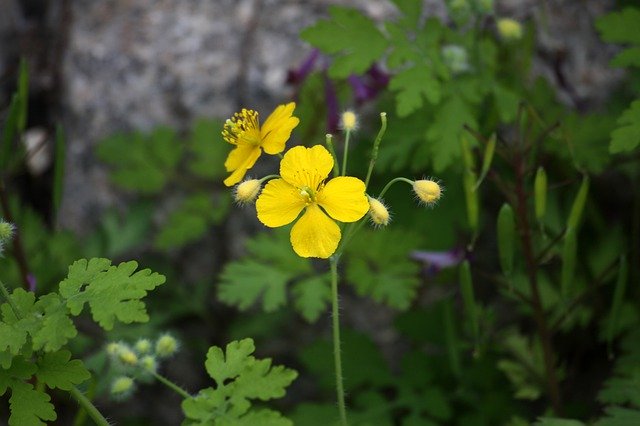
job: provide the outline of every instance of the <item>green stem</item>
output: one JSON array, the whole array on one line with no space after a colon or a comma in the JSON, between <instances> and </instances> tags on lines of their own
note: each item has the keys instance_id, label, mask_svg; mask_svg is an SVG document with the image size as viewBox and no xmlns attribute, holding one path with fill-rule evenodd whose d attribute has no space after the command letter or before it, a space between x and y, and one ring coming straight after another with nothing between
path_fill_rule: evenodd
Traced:
<instances>
[{"instance_id":1,"label":"green stem","mask_svg":"<svg viewBox=\"0 0 640 426\"><path fill-rule=\"evenodd\" d=\"M340 346L341 342L340 337L339 311L338 298L338 271L337 273L338 258L334 256L330 258L331 278L332 304L333 345L336 385L337 399L340 417L340 422L341 426L348 426L346 412L346 408L344 396L344 392L342 370L341 351Z\"/></svg>"},{"instance_id":2,"label":"green stem","mask_svg":"<svg viewBox=\"0 0 640 426\"><path fill-rule=\"evenodd\" d=\"M379 195L378 198L382 198L389 188L394 184L401 181L407 183L412 186L414 182L406 178L402 177L396 177L387 183Z\"/></svg>"},{"instance_id":3,"label":"green stem","mask_svg":"<svg viewBox=\"0 0 640 426\"><path fill-rule=\"evenodd\" d=\"M344 176L346 173L346 168L348 156L348 150L350 138L350 130L346 130L345 142L344 147L343 156L342 167L342 171L341 175Z\"/></svg>"},{"instance_id":4,"label":"green stem","mask_svg":"<svg viewBox=\"0 0 640 426\"><path fill-rule=\"evenodd\" d=\"M333 172L334 176L335 177L339 176L340 172L336 153L333 144L332 139L332 135L330 134L326 134L326 137L325 142L334 160Z\"/></svg>"},{"instance_id":5,"label":"green stem","mask_svg":"<svg viewBox=\"0 0 640 426\"><path fill-rule=\"evenodd\" d=\"M109 426L109 423L106 419L98 410L93 404L76 386L71 388L70 393L71 395L78 403L88 414L94 421L97 425L102 426Z\"/></svg>"},{"instance_id":6,"label":"green stem","mask_svg":"<svg viewBox=\"0 0 640 426\"><path fill-rule=\"evenodd\" d=\"M9 304L14 314L18 319L22 317L17 306L11 297L4 283L0 280L0 290L5 298Z\"/></svg>"},{"instance_id":7,"label":"green stem","mask_svg":"<svg viewBox=\"0 0 640 426\"><path fill-rule=\"evenodd\" d=\"M380 113L381 121L381 127L375 140L374 143L368 170L367 173L365 183L365 190L368 186L373 169L378 156L379 145L380 145L382 138L386 131L387 125L386 112Z\"/></svg>"},{"instance_id":8,"label":"green stem","mask_svg":"<svg viewBox=\"0 0 640 426\"><path fill-rule=\"evenodd\" d=\"M192 397L189 393L168 379L156 372L153 372L153 376L159 381L168 387L181 396L185 399L187 399Z\"/></svg>"}]
</instances>

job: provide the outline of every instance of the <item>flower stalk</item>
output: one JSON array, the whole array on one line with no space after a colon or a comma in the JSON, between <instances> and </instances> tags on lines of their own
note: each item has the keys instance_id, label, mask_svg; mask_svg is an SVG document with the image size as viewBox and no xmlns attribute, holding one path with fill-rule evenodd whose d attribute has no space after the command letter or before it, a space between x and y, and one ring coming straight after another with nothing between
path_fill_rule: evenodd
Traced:
<instances>
[{"instance_id":1,"label":"flower stalk","mask_svg":"<svg viewBox=\"0 0 640 426\"><path fill-rule=\"evenodd\" d=\"M338 264L338 256L332 256L330 259L331 281L332 315L333 343L334 360L335 372L337 400L340 418L340 426L348 426L346 412L346 406L345 402L342 370L341 349L339 311L338 288L338 274L337 270Z\"/></svg>"}]
</instances>

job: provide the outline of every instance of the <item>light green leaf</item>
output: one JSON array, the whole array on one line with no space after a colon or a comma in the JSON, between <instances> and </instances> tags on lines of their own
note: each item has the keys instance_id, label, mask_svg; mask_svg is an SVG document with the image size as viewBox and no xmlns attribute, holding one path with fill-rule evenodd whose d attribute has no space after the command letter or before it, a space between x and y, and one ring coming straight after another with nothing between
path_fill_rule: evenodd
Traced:
<instances>
[{"instance_id":1,"label":"light green leaf","mask_svg":"<svg viewBox=\"0 0 640 426\"><path fill-rule=\"evenodd\" d=\"M430 125L426 133L429 144L429 149L432 154L434 171L440 173L461 157L460 136L465 124L473 128L477 128L475 118L468 106L459 96L450 96L438 109L431 126Z\"/></svg>"},{"instance_id":2,"label":"light green leaf","mask_svg":"<svg viewBox=\"0 0 640 426\"><path fill-rule=\"evenodd\" d=\"M640 411L621 407L610 407L606 409L606 416L595 423L594 426L628 426L640 424Z\"/></svg>"},{"instance_id":3,"label":"light green leaf","mask_svg":"<svg viewBox=\"0 0 640 426\"><path fill-rule=\"evenodd\" d=\"M182 157L183 145L177 141L175 131L166 127L158 127L149 135L138 133L115 135L101 142L97 151L100 158L113 167L112 180L122 188L147 194L151 194L159 192L174 174L177 164Z\"/></svg>"},{"instance_id":4,"label":"light green leaf","mask_svg":"<svg viewBox=\"0 0 640 426\"><path fill-rule=\"evenodd\" d=\"M619 12L613 12L599 18L596 23L596 27L601 34L604 41L616 43L625 43L640 44L640 33L637 27L640 20L640 9L628 7Z\"/></svg>"},{"instance_id":5,"label":"light green leaf","mask_svg":"<svg viewBox=\"0 0 640 426\"><path fill-rule=\"evenodd\" d=\"M148 321L145 304L141 300L151 290L165 282L165 277L147 269L135 272L138 266L137 262L133 261L122 263L117 266L110 266L111 262L107 259L94 258L90 260L82 259L77 261L69 267L68 277L60 285L60 294L67 299L66 303L73 315L79 315L86 302L90 305L93 318L106 330L111 330L116 319L125 323Z\"/></svg>"},{"instance_id":6,"label":"light green leaf","mask_svg":"<svg viewBox=\"0 0 640 426\"><path fill-rule=\"evenodd\" d=\"M35 305L38 311L42 313L40 327L32 335L33 344L35 350L44 349L45 352L56 351L77 335L77 331L74 324L69 317L69 310L58 294L52 293L41 297Z\"/></svg>"},{"instance_id":7,"label":"light green leaf","mask_svg":"<svg viewBox=\"0 0 640 426\"><path fill-rule=\"evenodd\" d=\"M398 116L405 117L417 110L422 106L425 98L430 103L435 105L441 100L441 84L427 65L416 65L405 70L392 77L389 87L391 90L396 92L396 109Z\"/></svg>"},{"instance_id":8,"label":"light green leaf","mask_svg":"<svg viewBox=\"0 0 640 426\"><path fill-rule=\"evenodd\" d=\"M292 278L291 274L268 265L249 260L232 263L227 265L221 275L221 281L219 286L218 297L222 302L236 306L241 310L245 310L252 306L259 298L263 297L262 307L267 312L275 311L286 303L286 284Z\"/></svg>"},{"instance_id":9,"label":"light green leaf","mask_svg":"<svg viewBox=\"0 0 640 426\"><path fill-rule=\"evenodd\" d=\"M197 193L188 197L176 210L172 212L155 240L155 244L158 248L166 250L166 249L177 248L197 240L203 237L213 223L221 219L226 215L230 204L229 197L218 197L215 199L208 193Z\"/></svg>"},{"instance_id":10,"label":"light green leaf","mask_svg":"<svg viewBox=\"0 0 640 426\"><path fill-rule=\"evenodd\" d=\"M226 175L226 171L224 167L224 161L231 145L223 141L221 134L223 126L222 122L215 120L199 120L194 124L188 144L189 149L193 154L192 158L189 164L190 171L199 176L211 179L219 179Z\"/></svg>"},{"instance_id":11,"label":"light green leaf","mask_svg":"<svg viewBox=\"0 0 640 426\"><path fill-rule=\"evenodd\" d=\"M585 424L576 420L571 419L553 418L545 417L541 417L535 422L534 426L582 426Z\"/></svg>"},{"instance_id":12,"label":"light green leaf","mask_svg":"<svg viewBox=\"0 0 640 426\"><path fill-rule=\"evenodd\" d=\"M224 354L221 348L215 346L210 348L207 354L207 359L205 363L205 367L211 378L213 378L218 386L223 386L226 379L235 379L246 367L252 363L256 359L251 355L255 350L255 346L252 339L244 339L240 341L234 341L227 344Z\"/></svg>"},{"instance_id":13,"label":"light green leaf","mask_svg":"<svg viewBox=\"0 0 640 426\"><path fill-rule=\"evenodd\" d=\"M11 415L9 418L9 426L42 426L47 425L42 421L52 421L57 419L54 407L50 402L50 396L43 392L36 390L29 384L22 382L15 382L12 387L12 394L9 401L10 405Z\"/></svg>"},{"instance_id":14,"label":"light green leaf","mask_svg":"<svg viewBox=\"0 0 640 426\"><path fill-rule=\"evenodd\" d=\"M347 267L347 280L354 285L358 295L369 296L376 301L401 310L407 309L414 299L419 281L418 276L419 266L409 259L409 252L416 247L417 240L416 236L393 230L387 229L383 231L360 233L358 239L353 241L348 248L349 260Z\"/></svg>"},{"instance_id":15,"label":"light green leaf","mask_svg":"<svg viewBox=\"0 0 640 426\"><path fill-rule=\"evenodd\" d=\"M38 362L38 370L36 374L37 379L44 383L50 388L57 388L69 391L73 386L81 383L90 378L90 373L84 366L81 360L70 360L71 356L70 352L66 350L44 354Z\"/></svg>"},{"instance_id":16,"label":"light green leaf","mask_svg":"<svg viewBox=\"0 0 640 426\"><path fill-rule=\"evenodd\" d=\"M292 289L292 293L294 300L294 306L306 320L312 323L315 322L324 311L331 300L330 291L330 275L326 274L315 276L305 279L299 281L294 284Z\"/></svg>"},{"instance_id":17,"label":"light green leaf","mask_svg":"<svg viewBox=\"0 0 640 426\"><path fill-rule=\"evenodd\" d=\"M370 67L372 63L380 58L386 49L387 41L371 20L355 9L345 8L335 6L329 9L330 19L326 20L321 20L301 32L301 38L326 53L336 55L329 69L330 76L337 78L345 78L352 74L362 74Z\"/></svg>"},{"instance_id":18,"label":"light green leaf","mask_svg":"<svg viewBox=\"0 0 640 426\"><path fill-rule=\"evenodd\" d=\"M518 105L520 100L517 94L510 89L497 83L493 88L493 94L496 107L500 118L502 122L507 123L513 121L516 117L518 109Z\"/></svg>"},{"instance_id":19,"label":"light green leaf","mask_svg":"<svg viewBox=\"0 0 640 426\"><path fill-rule=\"evenodd\" d=\"M618 126L611 134L611 140L609 150L612 153L619 153L634 150L640 143L640 100L635 100L626 111L625 110L618 120Z\"/></svg>"}]
</instances>

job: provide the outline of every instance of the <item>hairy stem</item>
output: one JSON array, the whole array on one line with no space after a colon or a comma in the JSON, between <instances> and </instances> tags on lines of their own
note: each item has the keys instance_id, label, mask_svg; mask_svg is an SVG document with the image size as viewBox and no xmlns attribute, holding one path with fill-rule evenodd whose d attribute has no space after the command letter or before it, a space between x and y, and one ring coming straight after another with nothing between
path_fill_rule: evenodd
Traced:
<instances>
[{"instance_id":1,"label":"hairy stem","mask_svg":"<svg viewBox=\"0 0 640 426\"><path fill-rule=\"evenodd\" d=\"M159 381L184 398L184 399L191 398L191 395L186 391L182 388L168 379L156 372L153 372L153 376Z\"/></svg>"},{"instance_id":2,"label":"hairy stem","mask_svg":"<svg viewBox=\"0 0 640 426\"><path fill-rule=\"evenodd\" d=\"M77 387L73 386L70 391L70 394L94 421L96 425L103 426L109 426L109 422L107 420L99 411L95 406Z\"/></svg>"},{"instance_id":3,"label":"hairy stem","mask_svg":"<svg viewBox=\"0 0 640 426\"><path fill-rule=\"evenodd\" d=\"M340 330L339 317L338 292L338 273L337 268L338 262L338 258L334 256L330 258L331 278L332 306L333 345L336 383L336 389L340 420L340 426L348 426L346 412L344 393L342 370Z\"/></svg>"}]
</instances>

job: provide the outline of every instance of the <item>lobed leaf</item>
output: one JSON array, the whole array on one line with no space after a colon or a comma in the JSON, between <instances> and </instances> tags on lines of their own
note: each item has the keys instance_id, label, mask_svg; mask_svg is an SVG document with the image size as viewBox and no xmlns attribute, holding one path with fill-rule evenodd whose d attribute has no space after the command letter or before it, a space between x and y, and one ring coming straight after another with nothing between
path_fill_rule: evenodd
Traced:
<instances>
[{"instance_id":1,"label":"lobed leaf","mask_svg":"<svg viewBox=\"0 0 640 426\"><path fill-rule=\"evenodd\" d=\"M90 374L83 364L81 360L70 360L71 356L70 352L66 350L62 350L57 352L45 353L38 361L38 371L35 373L38 380L44 383L50 388L57 388L68 391L75 385L82 383L90 378Z\"/></svg>"},{"instance_id":2,"label":"lobed leaf","mask_svg":"<svg viewBox=\"0 0 640 426\"><path fill-rule=\"evenodd\" d=\"M634 150L640 143L640 100L635 100L626 111L625 110L618 120L618 127L611 132L611 139L609 149L610 153L619 153Z\"/></svg>"},{"instance_id":3,"label":"lobed leaf","mask_svg":"<svg viewBox=\"0 0 640 426\"><path fill-rule=\"evenodd\" d=\"M138 265L136 261L124 262L117 266L111 266L111 261L107 259L94 258L90 260L82 259L77 261L69 267L68 277L60 283L60 294L66 299L66 303L73 315L79 315L83 309L85 303L89 304L93 318L102 327L106 330L112 329L116 320L126 323L148 321L145 304L141 300L151 290L165 282L165 277L147 269L135 272Z\"/></svg>"}]
</instances>

